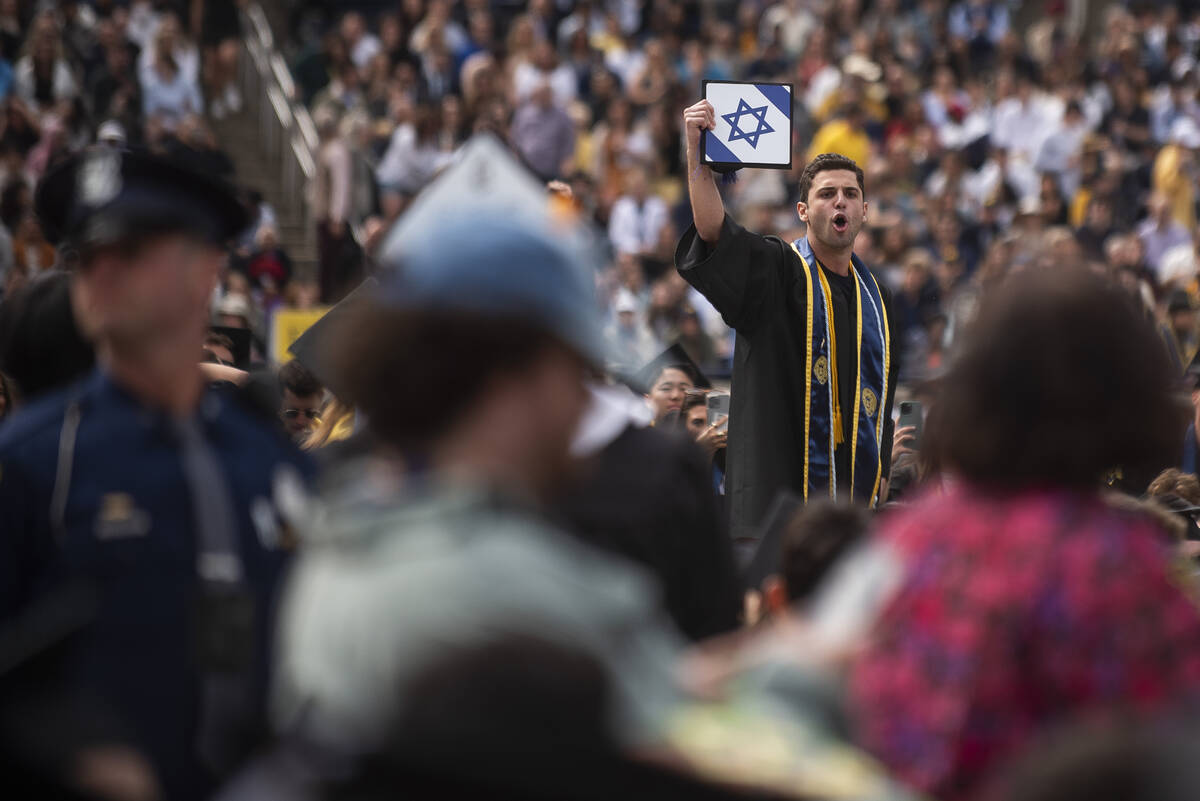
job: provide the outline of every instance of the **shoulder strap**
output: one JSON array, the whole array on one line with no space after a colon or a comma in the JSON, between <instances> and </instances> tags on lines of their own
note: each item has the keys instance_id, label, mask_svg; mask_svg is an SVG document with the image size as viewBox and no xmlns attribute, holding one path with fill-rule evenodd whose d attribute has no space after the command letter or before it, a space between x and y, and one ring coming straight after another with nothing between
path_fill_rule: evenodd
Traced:
<instances>
[{"instance_id":1,"label":"shoulder strap","mask_svg":"<svg viewBox=\"0 0 1200 801\"><path fill-rule=\"evenodd\" d=\"M60 431L54 485L51 497L49 515L51 530L57 541L61 543L65 535L65 511L69 494L76 439L82 415L81 402L80 397L74 397L67 406Z\"/></svg>"}]
</instances>

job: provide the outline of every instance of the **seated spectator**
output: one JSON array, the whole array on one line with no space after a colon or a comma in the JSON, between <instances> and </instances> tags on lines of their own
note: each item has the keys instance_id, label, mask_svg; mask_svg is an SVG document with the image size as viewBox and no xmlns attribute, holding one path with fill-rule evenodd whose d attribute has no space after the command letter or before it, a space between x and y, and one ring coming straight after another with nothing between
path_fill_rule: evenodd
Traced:
<instances>
[{"instance_id":1,"label":"seated spectator","mask_svg":"<svg viewBox=\"0 0 1200 801\"><path fill-rule=\"evenodd\" d=\"M18 224L12 240L14 263L16 269L23 271L30 277L55 266L57 261L57 250L46 240L37 217L31 213L26 213Z\"/></svg>"},{"instance_id":2,"label":"seated spectator","mask_svg":"<svg viewBox=\"0 0 1200 801\"><path fill-rule=\"evenodd\" d=\"M379 38L367 30L363 16L357 12L349 12L343 16L340 26L340 32L349 52L350 59L357 68L362 69L378 54L382 51L382 45Z\"/></svg>"},{"instance_id":3,"label":"seated spectator","mask_svg":"<svg viewBox=\"0 0 1200 801\"><path fill-rule=\"evenodd\" d=\"M669 212L665 202L659 197L650 193L649 180L644 168L634 167L625 172L625 191L613 205L608 228L609 237L618 253L641 255L657 252L660 231L668 224Z\"/></svg>"},{"instance_id":4,"label":"seated spectator","mask_svg":"<svg viewBox=\"0 0 1200 801\"><path fill-rule=\"evenodd\" d=\"M121 122L128 131L139 131L143 105L141 84L131 67L132 60L128 49L120 43L106 49L103 64L88 77L88 94L93 112L97 117L113 119Z\"/></svg>"},{"instance_id":5,"label":"seated spectator","mask_svg":"<svg viewBox=\"0 0 1200 801\"><path fill-rule=\"evenodd\" d=\"M66 106L78 96L77 83L63 51L61 40L55 27L42 27L30 42L27 53L15 64L14 93L27 105L41 114L57 109L58 113L63 114Z\"/></svg>"},{"instance_id":6,"label":"seated spectator","mask_svg":"<svg viewBox=\"0 0 1200 801\"><path fill-rule=\"evenodd\" d=\"M1137 229L1137 234L1143 245L1145 262L1157 275L1161 275L1165 255L1174 247L1191 243L1191 238L1188 230L1172 217L1169 199L1163 193L1154 193L1148 203L1148 216Z\"/></svg>"},{"instance_id":7,"label":"seated spectator","mask_svg":"<svg viewBox=\"0 0 1200 801\"><path fill-rule=\"evenodd\" d=\"M362 85L361 74L351 61L336 66L328 84L316 94L312 102L315 114L317 110L329 108L337 117L354 110L366 109L366 98Z\"/></svg>"},{"instance_id":8,"label":"seated spectator","mask_svg":"<svg viewBox=\"0 0 1200 801\"><path fill-rule=\"evenodd\" d=\"M642 369L637 376L638 383L647 390L645 398L653 413L655 422L661 422L669 412L678 412L682 409L687 392L697 388L710 389L712 384L695 366L684 351L678 346L671 346Z\"/></svg>"},{"instance_id":9,"label":"seated spectator","mask_svg":"<svg viewBox=\"0 0 1200 801\"><path fill-rule=\"evenodd\" d=\"M575 153L575 128L570 117L563 108L555 104L553 90L549 83L544 83L531 91L529 100L518 109L513 118L511 140L516 150L541 180L552 180L568 173Z\"/></svg>"},{"instance_id":10,"label":"seated spectator","mask_svg":"<svg viewBox=\"0 0 1200 801\"><path fill-rule=\"evenodd\" d=\"M577 95L577 81L574 71L569 65L560 63L557 52L551 42L542 38L534 44L530 60L519 64L513 72L513 97L515 105L519 106L531 99L534 93L544 85L551 87L553 105L562 109L567 108Z\"/></svg>"},{"instance_id":11,"label":"seated spectator","mask_svg":"<svg viewBox=\"0 0 1200 801\"><path fill-rule=\"evenodd\" d=\"M203 104L196 82L187 77L175 59L169 37L161 37L156 40L152 50L152 68L140 72L142 87L144 116L157 118L166 132L173 132L186 115L203 113Z\"/></svg>"},{"instance_id":12,"label":"seated spectator","mask_svg":"<svg viewBox=\"0 0 1200 801\"><path fill-rule=\"evenodd\" d=\"M256 249L249 257L246 267L247 274L254 288L271 295L284 293L292 275L292 263L286 252L279 246L277 230L272 226L264 226L259 228L256 238Z\"/></svg>"},{"instance_id":13,"label":"seated spectator","mask_svg":"<svg viewBox=\"0 0 1200 801\"><path fill-rule=\"evenodd\" d=\"M210 100L210 112L215 119L221 119L226 113L235 114L241 110L242 98L237 85L238 60L241 47L240 37L241 29L239 14L239 3L234 0L203 0L199 34L203 50L203 64L205 84Z\"/></svg>"},{"instance_id":14,"label":"seated spectator","mask_svg":"<svg viewBox=\"0 0 1200 801\"><path fill-rule=\"evenodd\" d=\"M234 170L232 159L218 146L215 135L205 122L202 116L195 114L187 114L180 121L168 144L168 150L172 157L188 167L204 174L214 175L228 180L232 178Z\"/></svg>"},{"instance_id":15,"label":"seated spectator","mask_svg":"<svg viewBox=\"0 0 1200 801\"><path fill-rule=\"evenodd\" d=\"M183 80L194 88L199 95L200 77L200 58L198 49L183 33L177 16L173 12L162 15L151 38L138 55L137 74L143 85L152 80L160 51L169 55L176 66ZM203 108L196 109L196 113L203 113Z\"/></svg>"},{"instance_id":16,"label":"seated spectator","mask_svg":"<svg viewBox=\"0 0 1200 801\"><path fill-rule=\"evenodd\" d=\"M624 287L619 287L613 303L613 321L606 327L605 336L612 349L615 362L620 368L631 370L649 361L654 355L657 346L642 317L640 307L632 293Z\"/></svg>"},{"instance_id":17,"label":"seated spectator","mask_svg":"<svg viewBox=\"0 0 1200 801\"><path fill-rule=\"evenodd\" d=\"M394 218L437 172L449 163L452 154L440 149L437 138L441 124L440 116L434 107L412 105L407 98L398 97L393 100L393 118L399 123L392 134L387 148L375 172L381 194L382 211L389 219Z\"/></svg>"},{"instance_id":18,"label":"seated spectator","mask_svg":"<svg viewBox=\"0 0 1200 801\"><path fill-rule=\"evenodd\" d=\"M289 435L298 443L303 442L315 428L321 417L321 410L324 403L325 391L318 379L297 360L293 359L280 368L278 376L282 392L280 418Z\"/></svg>"}]
</instances>

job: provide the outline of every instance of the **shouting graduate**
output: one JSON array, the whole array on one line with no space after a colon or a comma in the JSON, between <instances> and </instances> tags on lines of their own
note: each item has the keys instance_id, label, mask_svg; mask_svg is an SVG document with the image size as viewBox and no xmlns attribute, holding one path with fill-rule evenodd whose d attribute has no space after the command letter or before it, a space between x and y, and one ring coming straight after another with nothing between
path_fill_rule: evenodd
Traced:
<instances>
[{"instance_id":1,"label":"shouting graduate","mask_svg":"<svg viewBox=\"0 0 1200 801\"><path fill-rule=\"evenodd\" d=\"M867 213L863 170L852 160L837 154L821 154L806 166L799 181L797 211L808 235L791 243L747 231L727 215L711 169L700 161L700 134L716 125L716 112L706 99L685 110L689 192L695 221L679 242L674 260L682 276L708 298L736 333L728 450L727 492L734 540L753 539L761 519L780 489L806 498L833 497L875 506L888 469L893 429L891 412L898 366L890 335L891 295L852 251Z\"/></svg>"}]
</instances>

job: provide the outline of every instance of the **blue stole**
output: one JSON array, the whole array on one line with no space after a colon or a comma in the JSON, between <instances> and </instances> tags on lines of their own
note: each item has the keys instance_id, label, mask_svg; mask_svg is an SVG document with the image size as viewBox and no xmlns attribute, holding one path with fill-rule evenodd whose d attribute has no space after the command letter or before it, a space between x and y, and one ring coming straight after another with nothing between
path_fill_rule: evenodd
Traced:
<instances>
[{"instance_id":1,"label":"blue stole","mask_svg":"<svg viewBox=\"0 0 1200 801\"><path fill-rule=\"evenodd\" d=\"M850 499L865 500L872 508L877 504L881 473L880 445L884 428L883 409L887 397L890 362L890 332L881 294L876 281L857 256L852 255L850 272L858 290L856 343L838 343L839 349L854 345L858 354L853 409L840 411L852 421L848 443L851 449ZM830 344L833 334L830 287L806 238L795 240L792 245L803 267L807 301L805 377L807 391L805 395L804 500L826 494L836 498L839 477L836 468L833 405L839 401L832 393ZM850 380L850 376L839 376L839 382Z\"/></svg>"}]
</instances>

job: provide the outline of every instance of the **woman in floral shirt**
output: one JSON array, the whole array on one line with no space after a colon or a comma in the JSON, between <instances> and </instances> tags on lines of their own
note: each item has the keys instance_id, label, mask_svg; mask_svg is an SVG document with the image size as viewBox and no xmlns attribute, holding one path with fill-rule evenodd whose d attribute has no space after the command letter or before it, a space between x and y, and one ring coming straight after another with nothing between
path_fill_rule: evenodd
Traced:
<instances>
[{"instance_id":1,"label":"woman in floral shirt","mask_svg":"<svg viewBox=\"0 0 1200 801\"><path fill-rule=\"evenodd\" d=\"M1149 475L1172 462L1182 428L1165 351L1153 328L1129 298L1096 274L1067 270L1014 277L987 302L949 373L928 421L926 448L949 471L943 492L930 494L884 523L880 540L900 558L904 576L851 675L851 696L864 742L905 781L943 800L972 797L985 773L1047 728L1077 718L1175 709L1200 691L1200 612L1168 561L1171 543L1153 520L1106 503L1101 479L1118 467L1126 476Z\"/></svg>"}]
</instances>

